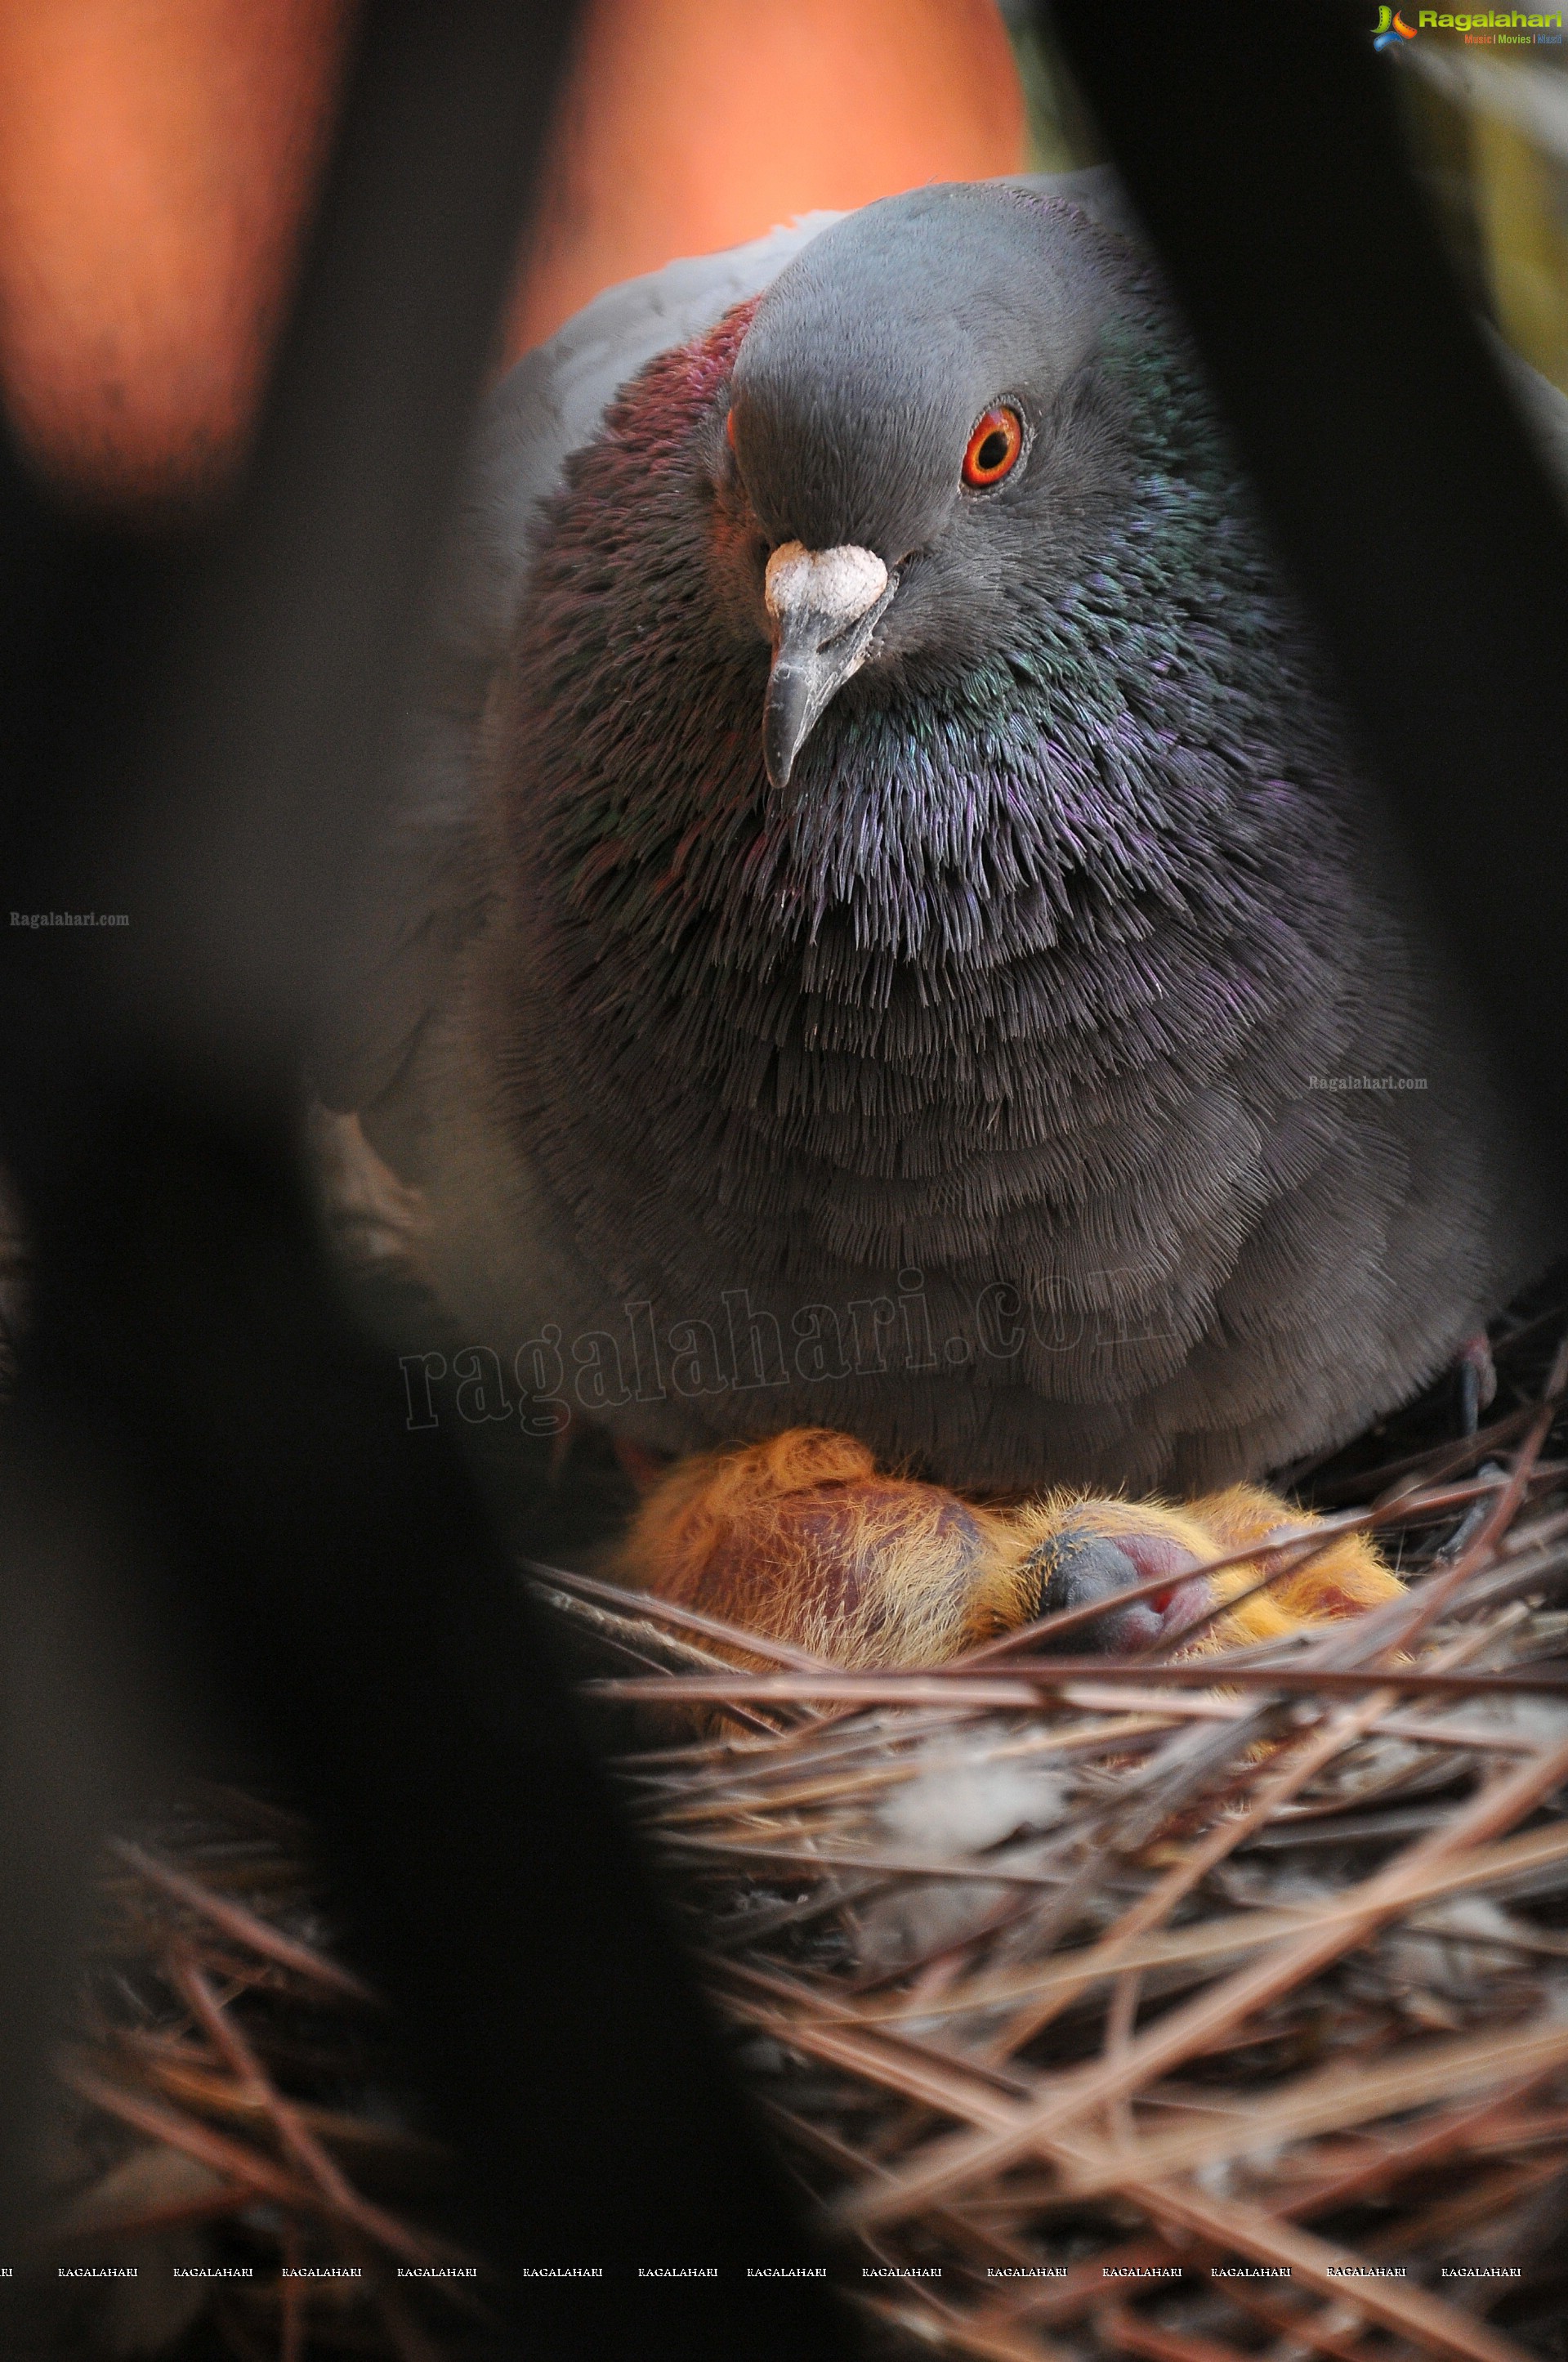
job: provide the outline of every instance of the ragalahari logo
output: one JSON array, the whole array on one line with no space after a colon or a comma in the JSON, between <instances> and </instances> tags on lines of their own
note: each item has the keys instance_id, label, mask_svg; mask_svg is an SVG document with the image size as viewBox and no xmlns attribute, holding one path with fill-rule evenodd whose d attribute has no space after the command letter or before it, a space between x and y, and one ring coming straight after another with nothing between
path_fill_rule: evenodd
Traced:
<instances>
[{"instance_id":1,"label":"ragalahari logo","mask_svg":"<svg viewBox=\"0 0 1568 2362\"><path fill-rule=\"evenodd\" d=\"M1392 50L1425 33L1459 38L1465 47L1514 48L1540 46L1563 47L1563 12L1536 13L1496 11L1450 13L1418 8L1413 27L1399 10L1386 5L1379 6L1377 24L1372 34L1373 47L1379 51Z\"/></svg>"}]
</instances>

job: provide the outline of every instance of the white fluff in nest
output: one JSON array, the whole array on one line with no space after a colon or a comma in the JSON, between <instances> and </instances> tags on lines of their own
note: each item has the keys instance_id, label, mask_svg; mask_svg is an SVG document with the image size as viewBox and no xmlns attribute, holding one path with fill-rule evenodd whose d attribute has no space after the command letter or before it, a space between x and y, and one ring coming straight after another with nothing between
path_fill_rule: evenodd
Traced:
<instances>
[{"instance_id":1,"label":"white fluff in nest","mask_svg":"<svg viewBox=\"0 0 1568 2362\"><path fill-rule=\"evenodd\" d=\"M1342 1882L1331 1880L1304 1870L1291 1869L1257 1881L1253 1891L1253 1899L1280 1907L1316 1908L1337 1898L1342 1891Z\"/></svg>"},{"instance_id":2,"label":"white fluff in nest","mask_svg":"<svg viewBox=\"0 0 1568 2362\"><path fill-rule=\"evenodd\" d=\"M1453 1718L1471 1723L1488 1724L1535 1743L1543 1749L1560 1745L1568 1734L1568 1705L1545 1696L1492 1696L1462 1699L1452 1710Z\"/></svg>"},{"instance_id":3,"label":"white fluff in nest","mask_svg":"<svg viewBox=\"0 0 1568 2362\"><path fill-rule=\"evenodd\" d=\"M981 1852L1019 1832L1049 1828L1061 1819L1067 1798L1067 1784L1059 1775L1014 1761L969 1761L947 1752L942 1760L929 1762L883 1802L878 1816L885 1837L898 1845L917 1847L922 1860L943 1860Z\"/></svg>"},{"instance_id":4,"label":"white fluff in nest","mask_svg":"<svg viewBox=\"0 0 1568 2362\"><path fill-rule=\"evenodd\" d=\"M873 1840L878 1849L920 1862L969 1861L1012 1838L1049 1829L1063 1817L1069 1786L1059 1775L1014 1760L970 1760L954 1755L950 1742L940 1742L925 1762L878 1807ZM979 1927L1017 1888L970 1879L945 1881L936 1877L914 1881L870 1902L861 1913L861 1955L865 1966L888 1970L964 1937ZM1009 1847L997 1860L1011 1871L1033 1869L1042 1849L1026 1843Z\"/></svg>"},{"instance_id":5,"label":"white fluff in nest","mask_svg":"<svg viewBox=\"0 0 1568 2362\"><path fill-rule=\"evenodd\" d=\"M1479 1895L1459 1895L1423 1907L1416 1920L1395 1932L1388 1940L1388 1959L1396 1972L1415 1983L1462 2001L1474 2001L1477 1991L1501 1971L1532 1965L1510 1939L1532 1932L1520 1926L1496 1903Z\"/></svg>"},{"instance_id":6,"label":"white fluff in nest","mask_svg":"<svg viewBox=\"0 0 1568 2362\"><path fill-rule=\"evenodd\" d=\"M1273 2173L1286 2151L1286 2144L1276 2138L1234 2156L1206 2159L1194 2169L1194 2180L1211 2196L1225 2200L1233 2196L1240 2183L1249 2175L1264 2180Z\"/></svg>"}]
</instances>

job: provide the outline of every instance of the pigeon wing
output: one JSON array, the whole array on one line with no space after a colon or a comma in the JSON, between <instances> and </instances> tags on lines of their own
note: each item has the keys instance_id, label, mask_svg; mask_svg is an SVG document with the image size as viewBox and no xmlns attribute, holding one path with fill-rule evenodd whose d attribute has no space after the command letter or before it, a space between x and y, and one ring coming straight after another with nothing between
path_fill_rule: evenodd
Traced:
<instances>
[{"instance_id":1,"label":"pigeon wing","mask_svg":"<svg viewBox=\"0 0 1568 2362\"><path fill-rule=\"evenodd\" d=\"M591 440L617 390L657 354L701 336L734 306L756 293L836 215L821 211L727 252L677 262L607 291L514 366L484 403L467 469L460 505L436 572L422 664L400 731L392 779L378 843L354 893L328 1011L313 1056L315 1090L327 1107L369 1117L396 1098L428 1016L441 1004L453 966L481 920L487 896L475 829L474 740L493 673L503 657L525 586L541 509L560 483L567 457Z\"/></svg>"}]
</instances>

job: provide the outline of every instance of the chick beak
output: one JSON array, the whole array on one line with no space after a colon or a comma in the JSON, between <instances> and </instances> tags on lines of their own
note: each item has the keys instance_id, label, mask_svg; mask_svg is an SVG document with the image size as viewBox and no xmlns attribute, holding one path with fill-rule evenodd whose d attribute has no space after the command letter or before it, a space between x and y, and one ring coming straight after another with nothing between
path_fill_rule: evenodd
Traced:
<instances>
[{"instance_id":1,"label":"chick beak","mask_svg":"<svg viewBox=\"0 0 1568 2362\"><path fill-rule=\"evenodd\" d=\"M787 784L800 750L832 698L865 660L876 625L897 587L883 560L870 550L851 544L812 552L796 541L777 546L767 560L764 599L774 635L774 656L765 706L764 742L767 775L776 789Z\"/></svg>"}]
</instances>

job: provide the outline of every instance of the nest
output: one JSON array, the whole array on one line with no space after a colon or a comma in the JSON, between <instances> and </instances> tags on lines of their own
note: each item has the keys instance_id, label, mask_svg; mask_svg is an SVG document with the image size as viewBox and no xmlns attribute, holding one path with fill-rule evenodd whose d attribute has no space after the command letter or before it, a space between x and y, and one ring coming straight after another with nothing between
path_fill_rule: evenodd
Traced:
<instances>
[{"instance_id":1,"label":"nest","mask_svg":"<svg viewBox=\"0 0 1568 2362\"><path fill-rule=\"evenodd\" d=\"M21 2350L49 2362L150 2354L252 2362L375 2356L390 2362L437 2362L469 2355L480 2321L472 2260L423 2225L421 2211L439 2199L447 2161L395 2096L386 2015L376 1997L337 1959L304 1824L246 1793L212 1788L109 1850L73 2032L58 2062L59 2110L51 2144L52 2198L41 2233ZM135 2279L76 2281L61 2274L80 2264L136 2271Z\"/></svg>"},{"instance_id":2,"label":"nest","mask_svg":"<svg viewBox=\"0 0 1568 2362\"><path fill-rule=\"evenodd\" d=\"M1452 1401L1436 1397L1291 1482L1329 1522L1275 1550L1259 1580L1280 1575L1347 1524L1375 1527L1410 1584L1407 1597L1359 1618L1225 1655L1066 1656L1057 1617L928 1672L854 1672L577 1573L535 1568L536 1590L571 1637L614 1748L615 1772L689 1928L693 1958L848 2290L882 2350L1031 2361L1119 2354L1177 2361L1568 2356L1568 1466L1550 1456L1568 1367L1561 1309L1511 1320L1496 1349L1504 1385L1491 1424L1455 1441ZM267 2268L206 2302L216 2353L263 2362L348 2351L421 2362L469 2352L461 2282L401 2295L391 2264L450 2255L403 2209L440 2162L384 2099L374 2003L334 1960L296 1827L233 1798L115 1856L79 2037L66 2063L74 2179L51 2228L55 2246L178 2233ZM277 2279L276 2265L354 2244L373 2269L351 2298ZM662 1717L667 1744L627 1730L631 1716ZM95 2331L72 2356L130 2351Z\"/></svg>"},{"instance_id":3,"label":"nest","mask_svg":"<svg viewBox=\"0 0 1568 2362\"><path fill-rule=\"evenodd\" d=\"M1055 1654L1071 1617L1055 1617L927 1673L856 1672L580 1575L537 1572L541 1596L622 1669L588 1687L622 1709L701 1711L715 1733L699 1743L622 1755L620 1777L686 1914L698 1964L811 2206L890 2350L1026 2360L1112 2353L1195 2362L1231 2356L1450 2356L1474 2362L1568 2353L1568 1617L1552 1606L1568 1575L1564 1468L1546 1456L1568 1363L1542 1319L1518 1323L1498 1347L1511 1406L1479 1434L1408 1448L1396 1427L1296 1481L1330 1508L1326 1526L1273 1553L1260 1580L1298 1566L1329 1534L1369 1525L1389 1540L1409 1593L1367 1616L1229 1654L1099 1659Z\"/></svg>"}]
</instances>

